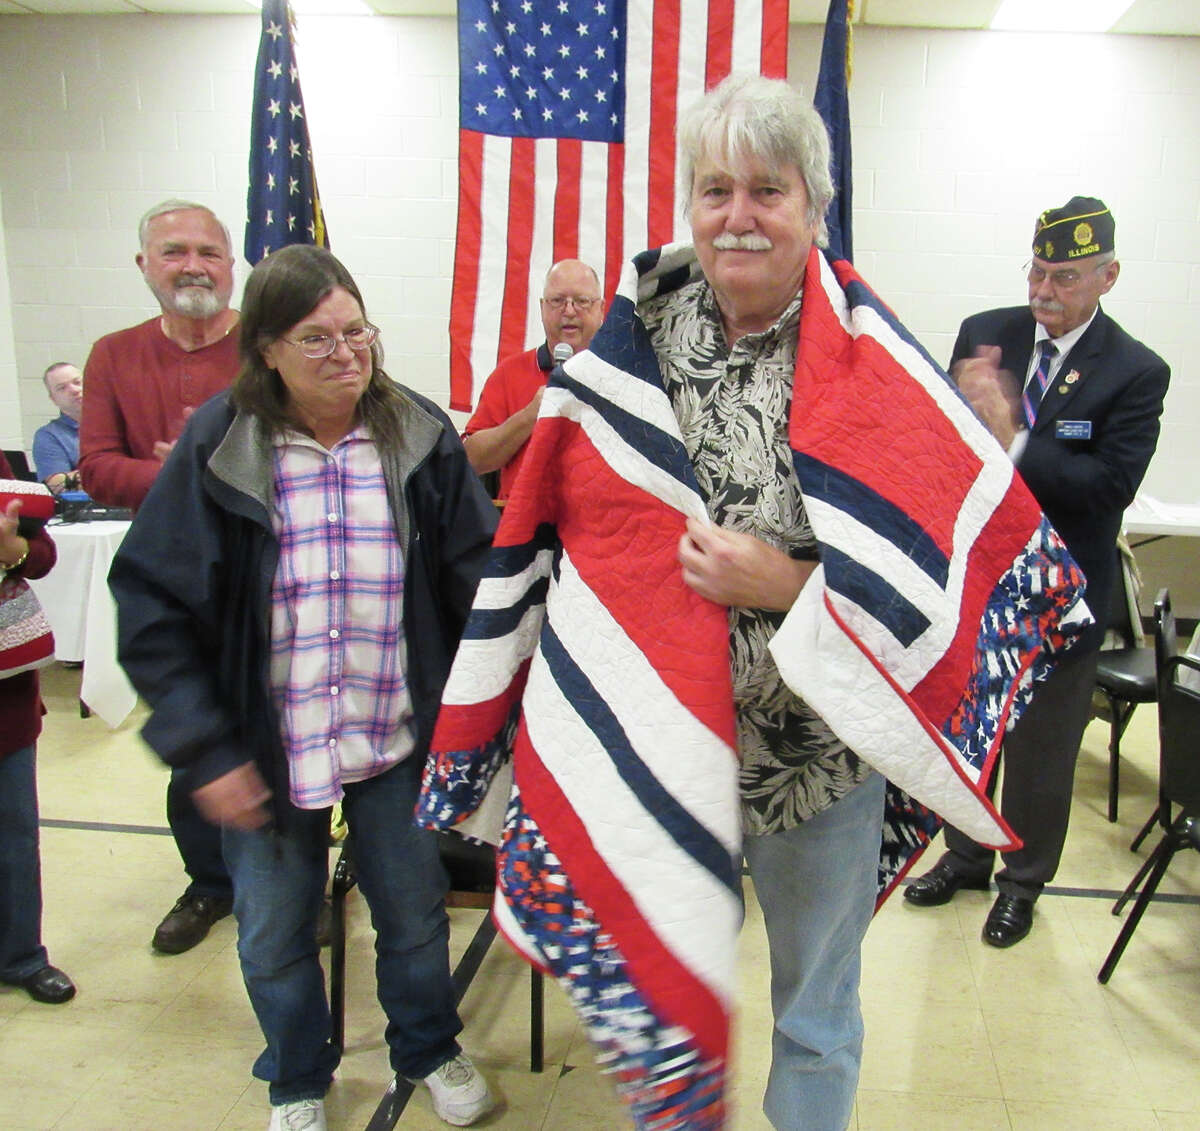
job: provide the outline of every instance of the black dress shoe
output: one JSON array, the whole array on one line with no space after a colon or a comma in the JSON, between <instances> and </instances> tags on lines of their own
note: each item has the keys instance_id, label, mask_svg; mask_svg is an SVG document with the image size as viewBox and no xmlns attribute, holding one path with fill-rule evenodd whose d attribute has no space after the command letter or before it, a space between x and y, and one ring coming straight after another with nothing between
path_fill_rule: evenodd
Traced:
<instances>
[{"instance_id":1,"label":"black dress shoe","mask_svg":"<svg viewBox=\"0 0 1200 1131\"><path fill-rule=\"evenodd\" d=\"M179 954L191 949L206 937L213 923L231 913L233 901L229 898L221 898L185 893L157 927L152 940L152 945L155 950L168 954Z\"/></svg>"},{"instance_id":2,"label":"black dress shoe","mask_svg":"<svg viewBox=\"0 0 1200 1131\"><path fill-rule=\"evenodd\" d=\"M1028 935L1032 926L1032 915L1034 900L1024 897L999 894L986 920L982 933L983 941L998 948L1010 947L1020 941Z\"/></svg>"},{"instance_id":3,"label":"black dress shoe","mask_svg":"<svg viewBox=\"0 0 1200 1131\"><path fill-rule=\"evenodd\" d=\"M35 1001L47 1004L63 1004L75 996L76 988L71 979L62 971L52 965L48 965L21 980L18 984L27 991Z\"/></svg>"},{"instance_id":4,"label":"black dress shoe","mask_svg":"<svg viewBox=\"0 0 1200 1131\"><path fill-rule=\"evenodd\" d=\"M964 876L957 872L945 861L939 863L923 876L911 882L905 889L904 896L906 902L918 906L936 906L948 903L959 890L965 888L971 890L989 890L989 879L979 880Z\"/></svg>"}]
</instances>

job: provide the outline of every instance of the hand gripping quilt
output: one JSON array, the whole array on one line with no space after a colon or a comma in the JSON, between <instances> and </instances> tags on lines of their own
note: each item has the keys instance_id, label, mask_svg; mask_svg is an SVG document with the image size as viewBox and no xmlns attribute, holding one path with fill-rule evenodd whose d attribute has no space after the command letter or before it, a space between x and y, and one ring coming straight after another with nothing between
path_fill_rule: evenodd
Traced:
<instances>
[{"instance_id":1,"label":"hand gripping quilt","mask_svg":"<svg viewBox=\"0 0 1200 1131\"><path fill-rule=\"evenodd\" d=\"M512 945L565 986L640 1129L721 1127L736 938L741 919L739 809L727 613L684 585L675 555L687 518L708 519L637 305L699 276L693 249L680 244L644 253L628 264L607 319L590 346L553 373L448 682L418 810L421 824L499 841L495 918ZM1080 574L1003 453L930 358L844 260L831 265L815 248L806 268L789 436L821 560L770 646L781 674L841 738L890 781L879 878L882 899L945 819L998 848L1017 843L981 791L1007 726L1058 653L1089 623Z\"/></svg>"}]
</instances>

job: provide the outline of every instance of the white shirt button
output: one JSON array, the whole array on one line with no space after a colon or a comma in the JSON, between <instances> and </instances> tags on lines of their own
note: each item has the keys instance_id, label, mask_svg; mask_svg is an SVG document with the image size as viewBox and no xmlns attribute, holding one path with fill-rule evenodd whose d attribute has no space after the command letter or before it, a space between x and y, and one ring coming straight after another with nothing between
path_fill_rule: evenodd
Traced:
<instances>
[{"instance_id":1,"label":"white shirt button","mask_svg":"<svg viewBox=\"0 0 1200 1131\"><path fill-rule=\"evenodd\" d=\"M340 634L338 629L335 628L330 630L329 634L330 638L335 640L339 638Z\"/></svg>"},{"instance_id":2,"label":"white shirt button","mask_svg":"<svg viewBox=\"0 0 1200 1131\"><path fill-rule=\"evenodd\" d=\"M330 512L327 516L327 520L331 523L335 523L338 519L338 515L334 512Z\"/></svg>"},{"instance_id":3,"label":"white shirt button","mask_svg":"<svg viewBox=\"0 0 1200 1131\"><path fill-rule=\"evenodd\" d=\"M330 694L336 697L339 693L339 687L335 685L330 687Z\"/></svg>"},{"instance_id":4,"label":"white shirt button","mask_svg":"<svg viewBox=\"0 0 1200 1131\"><path fill-rule=\"evenodd\" d=\"M340 579L340 571L335 569L331 571L329 575L330 579L335 581Z\"/></svg>"}]
</instances>

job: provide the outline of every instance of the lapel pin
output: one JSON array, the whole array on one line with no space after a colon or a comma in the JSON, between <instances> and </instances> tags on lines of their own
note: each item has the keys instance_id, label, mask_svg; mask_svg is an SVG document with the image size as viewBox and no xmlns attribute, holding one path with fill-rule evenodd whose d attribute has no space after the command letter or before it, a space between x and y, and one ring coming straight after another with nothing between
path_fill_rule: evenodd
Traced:
<instances>
[{"instance_id":1,"label":"lapel pin","mask_svg":"<svg viewBox=\"0 0 1200 1131\"><path fill-rule=\"evenodd\" d=\"M1071 370L1064 379L1067 385L1071 385L1080 380L1080 373L1076 370Z\"/></svg>"}]
</instances>

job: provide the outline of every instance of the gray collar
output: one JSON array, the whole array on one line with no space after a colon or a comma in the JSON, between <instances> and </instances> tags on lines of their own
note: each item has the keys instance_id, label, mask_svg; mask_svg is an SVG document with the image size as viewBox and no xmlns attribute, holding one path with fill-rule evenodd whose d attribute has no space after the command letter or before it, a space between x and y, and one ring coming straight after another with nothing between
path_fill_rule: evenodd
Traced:
<instances>
[{"instance_id":1,"label":"gray collar","mask_svg":"<svg viewBox=\"0 0 1200 1131\"><path fill-rule=\"evenodd\" d=\"M274 502L274 462L272 437L259 418L238 409L225 435L208 461L208 472L220 483L257 503L263 509L259 520L269 524ZM396 452L380 452L390 492L403 487L413 472L435 448L442 433L443 423L401 388L399 410L401 429L405 441ZM393 511L400 510L399 498L392 498Z\"/></svg>"}]
</instances>

